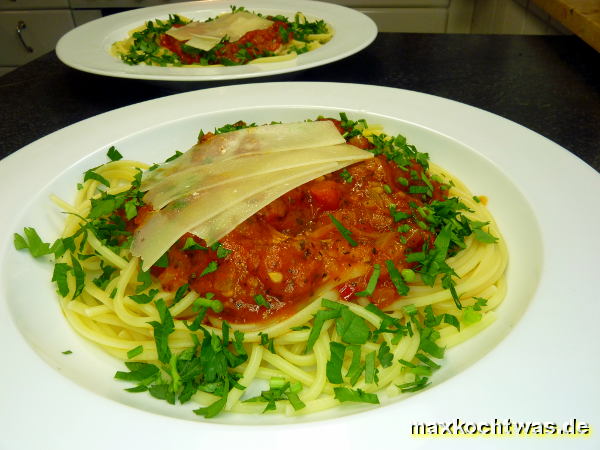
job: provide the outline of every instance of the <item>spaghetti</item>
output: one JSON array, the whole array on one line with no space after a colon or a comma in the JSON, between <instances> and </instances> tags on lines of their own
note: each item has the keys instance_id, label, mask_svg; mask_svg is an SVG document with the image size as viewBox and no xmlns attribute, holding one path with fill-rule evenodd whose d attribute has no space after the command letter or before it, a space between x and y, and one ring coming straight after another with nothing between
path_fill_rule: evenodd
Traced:
<instances>
[{"instance_id":1,"label":"spaghetti","mask_svg":"<svg viewBox=\"0 0 600 450\"><path fill-rule=\"evenodd\" d=\"M322 206L331 198L312 201L310 227L281 226L272 245L299 235L306 246L312 239L338 249L338 257L347 262L342 269L326 256L312 255L310 261L322 260L333 273L313 283L313 291L301 298L273 291L250 276L233 280L239 284L254 284L254 290L236 291L240 298L227 298L216 274L227 269L227 263L241 252L235 233L252 232L252 223L272 228L273 203L262 209L211 248L194 235L184 236L150 271L142 271L140 260L129 251L132 233L144 220L144 192L140 191L142 171L150 169L145 163L122 160L114 148L110 149L113 161L87 172L72 205L54 196L52 200L68 214L62 236L49 250L57 256L53 279L57 283L63 315L77 332L124 362L130 371L119 371L115 377L135 383L132 392L145 392L171 403L194 401L202 405L195 413L211 418L223 411L246 413L276 412L291 415L312 413L348 402L380 403L381 398L424 389L443 358L445 349L469 339L494 321L494 311L503 299L506 289L504 274L508 259L506 247L482 197L473 196L458 179L430 162L401 136L391 137L362 120L352 122L343 113L340 120L332 120L348 141L377 155L291 190L283 199L316 197L315 183L336 184L358 196L362 210L377 211L372 220L381 222L375 229L358 214L354 223L348 209L351 200L338 199L338 204ZM189 272L176 272L181 265L172 253L204 254L202 268L215 268L198 279L213 280L211 285L195 283ZM256 396L247 395L247 387L258 384L265 388ZM387 170L395 177L387 184L376 177ZM306 212L302 210L292 217L297 226ZM28 246L26 238L15 239L18 249ZM366 246L370 256L356 249ZM285 303L280 309L275 308L277 301Z\"/></svg>"}]
</instances>

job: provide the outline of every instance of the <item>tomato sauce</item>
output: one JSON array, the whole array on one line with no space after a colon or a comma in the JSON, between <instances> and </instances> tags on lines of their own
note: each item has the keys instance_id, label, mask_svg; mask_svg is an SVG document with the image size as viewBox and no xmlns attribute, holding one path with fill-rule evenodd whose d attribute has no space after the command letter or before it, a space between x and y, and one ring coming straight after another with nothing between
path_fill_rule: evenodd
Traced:
<instances>
[{"instance_id":1,"label":"tomato sauce","mask_svg":"<svg viewBox=\"0 0 600 450\"><path fill-rule=\"evenodd\" d=\"M406 254L421 250L425 243L432 244L435 237L430 231L422 230L411 217L395 223L389 208L393 203L398 211L411 212L409 201L418 206L424 204L420 195L408 194L409 188L398 182L399 177L406 177L406 173L383 155L346 167L343 177L340 171L320 177L294 189L268 205L241 224L220 241L223 247L231 251L225 258L218 258L216 250L182 250L186 240L191 236L198 244L205 244L201 239L190 234L184 235L168 252L168 268L153 267L152 272L160 281L164 289L173 291L186 283L201 295L212 293L225 307L219 317L231 323L257 323L288 317L304 306L308 300L326 286L336 289L342 298L352 302L356 293L365 289L375 264L380 264L381 273L377 287L369 301L383 308L399 297L387 271L385 261L392 260L399 271L412 266L404 260ZM330 214L352 233L356 246L352 246L331 221ZM438 182L433 181L433 199L445 198ZM352 139L354 144L366 148L373 147L363 136ZM415 162L409 167L419 175L413 185L420 184L422 167ZM217 271L201 275L212 260L218 263ZM261 295L270 303L270 308L257 305L255 295ZM144 211L140 211L137 223L143 221ZM397 231L400 224L404 225L403 232ZM360 276L351 274L359 268ZM202 139L210 139L210 133ZM333 121L340 128L339 121Z\"/></svg>"},{"instance_id":2,"label":"tomato sauce","mask_svg":"<svg viewBox=\"0 0 600 450\"><path fill-rule=\"evenodd\" d=\"M279 49L283 45L285 36L287 40L293 39L293 32L287 31L288 24L281 21L274 21L273 25L267 29L250 31L243 35L238 41L232 42L228 42L213 51L205 52L199 50L199 53L193 53L185 51L181 46L187 41L180 41L166 34L160 35L159 44L163 47L177 54L180 58L183 64L199 64L202 58L208 59L208 64L243 64L262 56L271 54ZM180 27L184 25L173 25L176 27Z\"/></svg>"}]
</instances>

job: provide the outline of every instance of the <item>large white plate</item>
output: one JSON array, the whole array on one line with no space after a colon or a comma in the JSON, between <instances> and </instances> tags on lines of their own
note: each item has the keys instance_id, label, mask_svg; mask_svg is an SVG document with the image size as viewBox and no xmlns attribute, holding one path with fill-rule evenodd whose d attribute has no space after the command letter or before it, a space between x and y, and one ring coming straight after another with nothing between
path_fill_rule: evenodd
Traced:
<instances>
[{"instance_id":1,"label":"large white plate","mask_svg":"<svg viewBox=\"0 0 600 450\"><path fill-rule=\"evenodd\" d=\"M96 74L116 77L166 81L204 81L231 80L282 74L307 69L336 61L356 53L370 44L377 36L377 27L369 17L355 10L331 3L303 0L252 0L235 3L229 0L215 0L168 4L154 7L132 10L104 17L78 27L63 36L57 44L56 53L63 63L79 70ZM169 14L179 14L195 20L204 20L229 11L232 4L243 6L250 11L276 15L280 14L292 18L298 10L312 20L321 19L332 26L335 34L327 44L313 51L301 55L290 61L239 66L195 68L173 67L158 67L143 65L129 66L109 53L112 44L127 37L129 31L150 20L167 18Z\"/></svg>"},{"instance_id":2,"label":"large white plate","mask_svg":"<svg viewBox=\"0 0 600 450\"><path fill-rule=\"evenodd\" d=\"M126 107L77 123L33 143L0 162L0 187L3 209L0 237L0 449L102 449L127 447L153 449L222 446L226 448L362 448L493 448L505 446L507 438L426 438L411 436L411 424L458 420L465 423L520 421L565 423L573 420L599 426L600 364L596 354L600 340L597 256L600 252L598 232L600 175L564 149L521 126L481 110L433 96L383 87L328 83L267 83L224 87L186 93ZM377 408L341 407L325 414L298 419L263 416L223 416L209 422L192 414L190 405L171 407L144 394L125 394L122 384L111 378L122 365L79 337L69 328L61 314L50 282L51 266L14 249L11 237L25 226L34 226L46 240L54 240L62 219L47 199L51 192L69 199L82 172L105 161L107 148L114 144L125 156L151 162L160 161L177 149L184 150L194 142L197 132L242 119L250 122L289 121L313 117L318 114L335 115L340 111L384 125L390 133L404 133L413 144L465 181L476 194L486 194L509 248L508 293L495 323L474 339L450 351L432 388ZM599 448L598 434L585 438L510 438L518 447Z\"/></svg>"}]
</instances>

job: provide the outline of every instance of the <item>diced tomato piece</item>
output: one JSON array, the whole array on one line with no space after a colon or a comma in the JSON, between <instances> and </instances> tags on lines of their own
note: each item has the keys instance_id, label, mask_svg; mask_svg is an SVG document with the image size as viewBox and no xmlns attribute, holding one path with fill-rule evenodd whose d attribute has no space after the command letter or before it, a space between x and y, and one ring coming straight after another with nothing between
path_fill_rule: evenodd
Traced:
<instances>
[{"instance_id":1,"label":"diced tomato piece","mask_svg":"<svg viewBox=\"0 0 600 450\"><path fill-rule=\"evenodd\" d=\"M319 210L334 210L338 208L340 204L342 193L339 187L339 184L331 180L321 180L323 181L318 181L312 184L309 191L313 203Z\"/></svg>"}]
</instances>

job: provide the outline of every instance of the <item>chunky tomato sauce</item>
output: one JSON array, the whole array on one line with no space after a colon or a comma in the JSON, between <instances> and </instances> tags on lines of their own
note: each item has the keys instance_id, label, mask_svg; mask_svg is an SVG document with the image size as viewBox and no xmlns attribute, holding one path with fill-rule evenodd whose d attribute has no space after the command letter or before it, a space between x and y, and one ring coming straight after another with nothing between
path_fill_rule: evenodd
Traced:
<instances>
[{"instance_id":1,"label":"chunky tomato sauce","mask_svg":"<svg viewBox=\"0 0 600 450\"><path fill-rule=\"evenodd\" d=\"M238 41L226 43L212 52L204 52L194 53L188 52L182 49L182 45L186 41L180 41L166 34L161 35L160 40L160 45L165 48L177 54L180 58L183 64L196 64L200 63L201 59L209 57L208 64L223 64L224 62L236 64L242 64L267 54L271 54L279 49L284 44L284 36L286 36L286 41L293 38L293 33L288 31L288 24L281 21L274 21L273 25L267 29L250 31L243 35ZM180 27L184 25L173 25L176 27Z\"/></svg>"},{"instance_id":2,"label":"chunky tomato sauce","mask_svg":"<svg viewBox=\"0 0 600 450\"><path fill-rule=\"evenodd\" d=\"M422 206L421 196L408 193L409 188L398 182L398 177L407 177L407 173L381 155L345 168L347 173L334 172L300 186L274 201L241 224L220 241L224 248L232 251L224 258L218 258L215 250L182 250L188 237L203 245L203 240L190 234L183 236L168 252L168 268L153 267L152 271L166 290L172 291L187 283L201 295L211 293L224 304L224 310L218 316L232 323L258 323L292 315L320 290L326 286L336 289L342 298L352 302L356 293L365 289L375 264L380 264L381 272L377 288L369 300L383 308L399 297L386 269L385 260L392 260L399 271L412 266L404 260L406 254L421 250L424 243L432 244L435 236L419 227L412 218L396 223L390 213L390 204L396 205L396 210L410 213L409 201ZM351 245L331 221L331 214L352 233L356 246ZM372 146L363 136L352 138L352 144L365 148ZM415 162L410 168L418 174L419 181L410 181L414 185L426 185L420 182L422 167ZM443 196L439 183L432 181L434 187L433 198L441 200ZM212 260L218 263L217 271L200 276ZM257 305L255 295L261 295L270 303L270 308ZM351 276L355 269L360 269L361 276ZM143 221L144 214L140 211L137 221ZM401 222L404 232L397 231ZM202 139L210 139L210 132ZM340 128L339 121L333 122Z\"/></svg>"}]
</instances>

